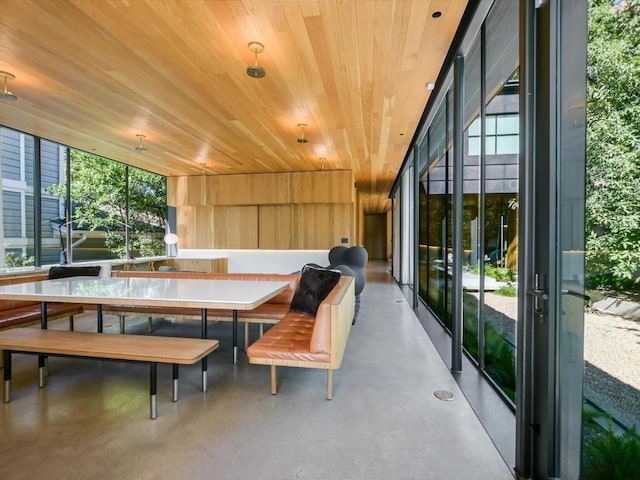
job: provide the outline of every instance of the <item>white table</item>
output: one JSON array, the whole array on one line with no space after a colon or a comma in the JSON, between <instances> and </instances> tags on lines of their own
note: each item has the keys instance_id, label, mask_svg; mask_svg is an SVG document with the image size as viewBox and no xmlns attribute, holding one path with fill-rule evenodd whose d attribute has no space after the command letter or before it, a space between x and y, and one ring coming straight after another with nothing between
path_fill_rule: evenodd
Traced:
<instances>
[{"instance_id":1,"label":"white table","mask_svg":"<svg viewBox=\"0 0 640 480\"><path fill-rule=\"evenodd\" d=\"M93 304L97 305L98 319L98 332L103 332L102 305L128 305L202 308L202 338L207 338L207 308L227 309L232 311L233 329L233 362L237 364L237 333L238 327L237 310L252 310L288 288L288 282L274 281L180 279L173 278L89 277L72 277L64 279L39 281L0 286L0 299L28 300L42 302L41 327L47 329L46 302L55 302ZM203 361L203 368L206 373L206 357Z\"/></svg>"}]
</instances>

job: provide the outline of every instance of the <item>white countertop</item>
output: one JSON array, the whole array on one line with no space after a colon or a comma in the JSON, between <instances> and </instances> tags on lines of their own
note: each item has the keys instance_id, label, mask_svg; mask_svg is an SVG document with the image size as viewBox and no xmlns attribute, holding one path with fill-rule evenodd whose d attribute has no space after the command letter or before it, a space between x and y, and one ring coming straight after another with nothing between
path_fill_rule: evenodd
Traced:
<instances>
[{"instance_id":1,"label":"white countertop","mask_svg":"<svg viewBox=\"0 0 640 480\"><path fill-rule=\"evenodd\" d=\"M40 281L0 286L0 298L37 301L122 305L152 305L172 307L219 308L224 309L251 310L288 288L288 282L276 281L217 280L114 277L107 278L87 277L74 277L65 279Z\"/></svg>"}]
</instances>

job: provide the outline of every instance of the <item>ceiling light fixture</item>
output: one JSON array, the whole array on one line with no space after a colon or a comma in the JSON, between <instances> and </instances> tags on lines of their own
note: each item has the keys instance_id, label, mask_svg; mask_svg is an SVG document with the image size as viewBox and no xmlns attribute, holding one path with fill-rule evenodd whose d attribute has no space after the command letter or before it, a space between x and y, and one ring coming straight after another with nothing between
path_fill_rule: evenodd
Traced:
<instances>
[{"instance_id":1,"label":"ceiling light fixture","mask_svg":"<svg viewBox=\"0 0 640 480\"><path fill-rule=\"evenodd\" d=\"M205 168L207 164L204 162L199 163L199 164L201 168L201 173L204 177L206 173L205 171Z\"/></svg>"},{"instance_id":2,"label":"ceiling light fixture","mask_svg":"<svg viewBox=\"0 0 640 480\"><path fill-rule=\"evenodd\" d=\"M0 77L4 78L4 83L3 90L0 94L0 98L10 101L15 101L18 97L9 91L8 90L8 79L13 79L16 77L12 74L4 71L0 71Z\"/></svg>"},{"instance_id":3,"label":"ceiling light fixture","mask_svg":"<svg viewBox=\"0 0 640 480\"><path fill-rule=\"evenodd\" d=\"M247 75L253 78L261 78L265 77L266 73L265 69L258 65L257 59L258 53L262 53L264 50L264 45L259 42L253 41L248 44L248 49L254 53L254 65L247 67L246 71Z\"/></svg>"},{"instance_id":4,"label":"ceiling light fixture","mask_svg":"<svg viewBox=\"0 0 640 480\"><path fill-rule=\"evenodd\" d=\"M136 137L138 137L139 141L139 143L135 148L135 150L139 152L144 152L148 150L143 146L143 138L146 138L145 135L141 134L137 134Z\"/></svg>"},{"instance_id":5,"label":"ceiling light fixture","mask_svg":"<svg viewBox=\"0 0 640 480\"><path fill-rule=\"evenodd\" d=\"M325 171L325 164L326 158L322 157L320 158L319 158L321 165L320 169L321 171Z\"/></svg>"},{"instance_id":6,"label":"ceiling light fixture","mask_svg":"<svg viewBox=\"0 0 640 480\"><path fill-rule=\"evenodd\" d=\"M307 124L302 123L297 125L299 126L301 130L300 132L300 136L296 139L297 143L303 144L308 142L308 141L304 136L304 128L307 127Z\"/></svg>"}]
</instances>

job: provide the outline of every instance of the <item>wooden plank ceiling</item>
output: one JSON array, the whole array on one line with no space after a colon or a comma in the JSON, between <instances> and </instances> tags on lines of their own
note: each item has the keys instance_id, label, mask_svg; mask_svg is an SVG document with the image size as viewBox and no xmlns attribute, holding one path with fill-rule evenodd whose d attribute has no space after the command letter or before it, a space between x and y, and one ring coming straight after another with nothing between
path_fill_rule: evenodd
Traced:
<instances>
[{"instance_id":1,"label":"wooden plank ceiling","mask_svg":"<svg viewBox=\"0 0 640 480\"><path fill-rule=\"evenodd\" d=\"M365 213L379 213L389 210L388 194L430 94L425 86L436 79L468 0L139 0L3 0L0 21L0 70L11 72L16 78L9 81L9 90L19 97L16 102L0 101L0 124L165 175L231 174L336 169L353 169ZM250 78L245 69L255 61L247 43L258 40L265 48L256 61L267 71L263 79ZM302 122L308 143L296 143ZM134 151L141 133L146 152Z\"/></svg>"}]
</instances>

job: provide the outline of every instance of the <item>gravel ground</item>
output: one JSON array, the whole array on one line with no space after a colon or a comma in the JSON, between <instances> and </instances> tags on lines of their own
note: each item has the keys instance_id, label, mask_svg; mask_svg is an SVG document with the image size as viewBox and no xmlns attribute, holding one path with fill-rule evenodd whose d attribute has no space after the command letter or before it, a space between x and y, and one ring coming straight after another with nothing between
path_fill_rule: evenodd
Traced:
<instances>
[{"instance_id":1,"label":"gravel ground","mask_svg":"<svg viewBox=\"0 0 640 480\"><path fill-rule=\"evenodd\" d=\"M584 386L585 396L598 406L611 414L628 427L635 425L640 429L640 321L593 310L586 310L585 315L585 330L584 355L585 361ZM517 299L486 292L485 297L487 319L492 322L496 329L506 334L509 340L515 342L515 334L517 311Z\"/></svg>"}]
</instances>

